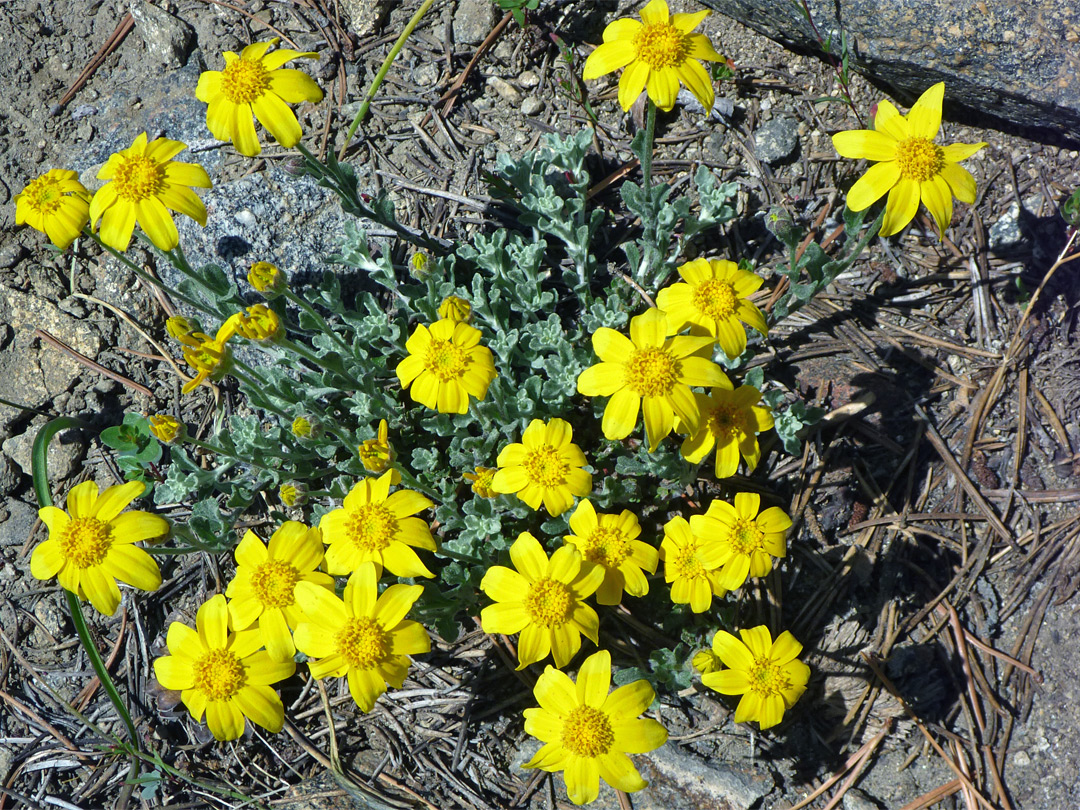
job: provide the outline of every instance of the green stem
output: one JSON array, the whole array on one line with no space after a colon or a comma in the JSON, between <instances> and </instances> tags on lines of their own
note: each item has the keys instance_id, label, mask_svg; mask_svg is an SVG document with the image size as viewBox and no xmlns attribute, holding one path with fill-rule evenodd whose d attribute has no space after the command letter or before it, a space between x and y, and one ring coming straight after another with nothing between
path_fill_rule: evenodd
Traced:
<instances>
[{"instance_id":1,"label":"green stem","mask_svg":"<svg viewBox=\"0 0 1080 810\"><path fill-rule=\"evenodd\" d=\"M284 291L284 296L290 301L316 319L321 326L324 332L332 338L346 354L351 354L350 348L337 333L333 330L325 319L310 303L287 288Z\"/></svg>"},{"instance_id":2,"label":"green stem","mask_svg":"<svg viewBox=\"0 0 1080 810\"><path fill-rule=\"evenodd\" d=\"M219 456L233 459L237 462L274 474L281 472L272 469L258 462L248 458L242 458L220 446L212 443L188 437L186 443L205 450Z\"/></svg>"},{"instance_id":3,"label":"green stem","mask_svg":"<svg viewBox=\"0 0 1080 810\"><path fill-rule=\"evenodd\" d=\"M452 551L441 546L436 552L437 555L447 557L462 562L482 566L487 565L484 561L476 557Z\"/></svg>"},{"instance_id":4,"label":"green stem","mask_svg":"<svg viewBox=\"0 0 1080 810\"><path fill-rule=\"evenodd\" d=\"M650 243L655 242L656 226L656 214L652 179L653 169L653 156L657 110L655 103L650 98L647 102L647 111L645 137L645 147L641 160L641 166L643 177L643 187L646 195L647 215L644 225L645 231L645 240Z\"/></svg>"},{"instance_id":5,"label":"green stem","mask_svg":"<svg viewBox=\"0 0 1080 810\"><path fill-rule=\"evenodd\" d=\"M381 65L354 119L347 132L337 159L343 160L349 144L358 127L367 113L370 104L393 63L411 34L433 3L433 0L425 0L406 25Z\"/></svg>"},{"instance_id":6,"label":"green stem","mask_svg":"<svg viewBox=\"0 0 1080 810\"><path fill-rule=\"evenodd\" d=\"M186 295L169 287L158 279L146 272L113 247L103 242L97 234L85 229L84 232L88 234L98 245L131 270L142 280L170 296L207 315L218 317L218 313L210 309L205 305Z\"/></svg>"},{"instance_id":7,"label":"green stem","mask_svg":"<svg viewBox=\"0 0 1080 810\"><path fill-rule=\"evenodd\" d=\"M433 489L428 487L423 484L400 464L395 463L389 468L398 472L401 477L402 481L412 488L427 495L437 502L441 500L441 495Z\"/></svg>"}]
</instances>

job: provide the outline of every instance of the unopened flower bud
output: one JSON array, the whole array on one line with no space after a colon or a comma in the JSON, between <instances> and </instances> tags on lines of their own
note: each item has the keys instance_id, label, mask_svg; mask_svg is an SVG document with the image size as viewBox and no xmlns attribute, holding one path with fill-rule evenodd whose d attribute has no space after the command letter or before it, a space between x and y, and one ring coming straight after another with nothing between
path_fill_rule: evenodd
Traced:
<instances>
[{"instance_id":1,"label":"unopened flower bud","mask_svg":"<svg viewBox=\"0 0 1080 810\"><path fill-rule=\"evenodd\" d=\"M241 336L250 340L267 343L273 341L282 336L283 332L278 315L263 304L257 304L247 308L236 322L236 330Z\"/></svg>"},{"instance_id":2,"label":"unopened flower bud","mask_svg":"<svg viewBox=\"0 0 1080 810\"><path fill-rule=\"evenodd\" d=\"M468 301L456 296L451 295L444 299L440 305L438 312L441 319L467 323L471 320L471 306Z\"/></svg>"},{"instance_id":3,"label":"unopened flower bud","mask_svg":"<svg viewBox=\"0 0 1080 810\"><path fill-rule=\"evenodd\" d=\"M167 445L172 445L183 441L187 435L186 425L173 417L166 414L156 414L149 417L149 430L158 440Z\"/></svg>"},{"instance_id":4,"label":"unopened flower bud","mask_svg":"<svg viewBox=\"0 0 1080 810\"><path fill-rule=\"evenodd\" d=\"M247 277L252 287L266 298L271 299L277 297L287 288L288 281L286 273L269 262L259 261L252 264Z\"/></svg>"},{"instance_id":5,"label":"unopened flower bud","mask_svg":"<svg viewBox=\"0 0 1080 810\"><path fill-rule=\"evenodd\" d=\"M295 418L291 425L291 431L296 438L305 439L315 439L322 435L322 425L314 416L302 415Z\"/></svg>"},{"instance_id":6,"label":"unopened flower bud","mask_svg":"<svg viewBox=\"0 0 1080 810\"><path fill-rule=\"evenodd\" d=\"M286 507L293 508L303 505L307 499L307 488L303 483L297 482L287 482L282 484L279 490L279 498Z\"/></svg>"}]
</instances>

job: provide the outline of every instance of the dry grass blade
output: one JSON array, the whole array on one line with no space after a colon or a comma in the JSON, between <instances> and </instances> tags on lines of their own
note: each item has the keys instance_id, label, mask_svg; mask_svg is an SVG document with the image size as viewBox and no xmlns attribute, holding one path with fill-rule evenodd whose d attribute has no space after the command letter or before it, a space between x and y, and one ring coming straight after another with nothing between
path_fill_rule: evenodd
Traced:
<instances>
[{"instance_id":1,"label":"dry grass blade","mask_svg":"<svg viewBox=\"0 0 1080 810\"><path fill-rule=\"evenodd\" d=\"M34 334L54 347L62 351L82 365L116 381L152 399L154 395L151 390L121 374L105 367L90 359L62 341L40 328L34 330Z\"/></svg>"}]
</instances>

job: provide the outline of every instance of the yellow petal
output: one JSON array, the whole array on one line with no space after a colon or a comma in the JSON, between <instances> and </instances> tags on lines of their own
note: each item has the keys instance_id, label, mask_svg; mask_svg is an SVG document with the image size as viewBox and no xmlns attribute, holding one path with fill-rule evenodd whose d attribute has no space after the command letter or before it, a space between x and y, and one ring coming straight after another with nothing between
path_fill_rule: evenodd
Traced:
<instances>
[{"instance_id":1,"label":"yellow petal","mask_svg":"<svg viewBox=\"0 0 1080 810\"><path fill-rule=\"evenodd\" d=\"M933 217L938 227L939 235L943 235L945 230L951 222L953 209L951 189L946 182L939 174L920 184L920 194L921 200Z\"/></svg>"},{"instance_id":2,"label":"yellow petal","mask_svg":"<svg viewBox=\"0 0 1080 810\"><path fill-rule=\"evenodd\" d=\"M250 105L234 105L228 111L230 119L229 124L229 133L234 146L239 153L249 157L260 155L261 149L252 118L252 111Z\"/></svg>"},{"instance_id":3,"label":"yellow petal","mask_svg":"<svg viewBox=\"0 0 1080 810\"><path fill-rule=\"evenodd\" d=\"M511 634L520 632L530 623L530 618L522 602L500 602L486 607L481 610L481 623L483 631L490 634Z\"/></svg>"},{"instance_id":4,"label":"yellow petal","mask_svg":"<svg viewBox=\"0 0 1080 810\"><path fill-rule=\"evenodd\" d=\"M267 686L245 686L236 694L234 699L237 706L244 715L255 723L273 733L280 732L283 726L284 714L282 702L274 690Z\"/></svg>"},{"instance_id":5,"label":"yellow petal","mask_svg":"<svg viewBox=\"0 0 1080 810\"><path fill-rule=\"evenodd\" d=\"M946 145L942 147L943 157L946 163L954 163L966 159L988 145L985 141L973 144L956 144Z\"/></svg>"},{"instance_id":6,"label":"yellow petal","mask_svg":"<svg viewBox=\"0 0 1080 810\"><path fill-rule=\"evenodd\" d=\"M73 518L96 517L95 506L99 493L97 484L93 481L86 481L77 485L70 490L67 497L67 511ZM107 520L119 513L120 509L116 509ZM115 503L115 492L111 500Z\"/></svg>"},{"instance_id":7,"label":"yellow petal","mask_svg":"<svg viewBox=\"0 0 1080 810\"><path fill-rule=\"evenodd\" d=\"M302 136L302 131L296 117L289 107L278 96L271 93L265 93L252 101L252 110L256 117L278 142L282 146L288 148L295 146Z\"/></svg>"},{"instance_id":8,"label":"yellow petal","mask_svg":"<svg viewBox=\"0 0 1080 810\"><path fill-rule=\"evenodd\" d=\"M221 93L222 82L223 74L219 71L205 71L200 74L195 93L197 99L204 102L209 102Z\"/></svg>"},{"instance_id":9,"label":"yellow petal","mask_svg":"<svg viewBox=\"0 0 1080 810\"><path fill-rule=\"evenodd\" d=\"M689 33L701 23L709 14L710 10L703 10L693 13L677 13L671 16L670 23L675 28L684 33Z\"/></svg>"},{"instance_id":10,"label":"yellow petal","mask_svg":"<svg viewBox=\"0 0 1080 810\"><path fill-rule=\"evenodd\" d=\"M959 200L969 204L974 203L977 191L976 181L971 173L962 167L954 163L946 163L939 175L948 185L953 195Z\"/></svg>"},{"instance_id":11,"label":"yellow petal","mask_svg":"<svg viewBox=\"0 0 1080 810\"><path fill-rule=\"evenodd\" d=\"M174 656L162 656L154 660L154 673L160 685L166 689L173 690L181 690L193 688L195 681L193 664L190 659Z\"/></svg>"},{"instance_id":12,"label":"yellow petal","mask_svg":"<svg viewBox=\"0 0 1080 810\"><path fill-rule=\"evenodd\" d=\"M602 362L585 369L579 376L577 380L577 389L580 394L591 397L600 396L610 396L625 386L625 368L622 364Z\"/></svg>"},{"instance_id":13,"label":"yellow petal","mask_svg":"<svg viewBox=\"0 0 1080 810\"><path fill-rule=\"evenodd\" d=\"M206 705L206 723L214 737L219 741L227 741L237 739L242 735L244 727L244 716L238 707L231 701L209 700Z\"/></svg>"},{"instance_id":14,"label":"yellow petal","mask_svg":"<svg viewBox=\"0 0 1080 810\"><path fill-rule=\"evenodd\" d=\"M372 612L373 617L385 628L392 629L400 623L423 593L423 586L417 585L396 584L388 587L378 598Z\"/></svg>"},{"instance_id":15,"label":"yellow petal","mask_svg":"<svg viewBox=\"0 0 1080 810\"><path fill-rule=\"evenodd\" d=\"M715 94L711 78L699 61L687 59L675 68L678 78L703 105L707 113L711 111L715 98Z\"/></svg>"},{"instance_id":16,"label":"yellow petal","mask_svg":"<svg viewBox=\"0 0 1080 810\"><path fill-rule=\"evenodd\" d=\"M847 196L847 206L853 211L860 211L866 209L894 187L900 181L900 171L896 160L874 164L866 172L850 189Z\"/></svg>"},{"instance_id":17,"label":"yellow petal","mask_svg":"<svg viewBox=\"0 0 1080 810\"><path fill-rule=\"evenodd\" d=\"M678 72L672 67L664 67L650 70L646 84L646 88L649 96L659 109L666 111L673 109L678 94L679 84Z\"/></svg>"},{"instance_id":18,"label":"yellow petal","mask_svg":"<svg viewBox=\"0 0 1080 810\"><path fill-rule=\"evenodd\" d=\"M603 42L607 43L622 39L625 40L633 40L641 30L643 26L641 22L632 18L621 18L613 21L606 26L603 35Z\"/></svg>"},{"instance_id":19,"label":"yellow petal","mask_svg":"<svg viewBox=\"0 0 1080 810\"><path fill-rule=\"evenodd\" d=\"M497 602L519 602L524 599L529 587L529 581L518 572L504 566L495 565L489 568L484 575L480 584L481 590L489 597ZM508 632L519 632L519 628Z\"/></svg>"},{"instance_id":20,"label":"yellow petal","mask_svg":"<svg viewBox=\"0 0 1080 810\"><path fill-rule=\"evenodd\" d=\"M600 778L615 789L628 793L640 790L648 785L647 781L643 779L628 756L619 749L615 749L601 755L596 759L596 763ZM664 731L662 745L666 741L667 735ZM653 723L657 721L646 721Z\"/></svg>"},{"instance_id":21,"label":"yellow petal","mask_svg":"<svg viewBox=\"0 0 1080 810\"><path fill-rule=\"evenodd\" d=\"M152 557L140 548L129 544L118 544L110 548L101 567L107 575L117 579L144 591L154 591L161 585L162 579L158 565Z\"/></svg>"},{"instance_id":22,"label":"yellow petal","mask_svg":"<svg viewBox=\"0 0 1080 810\"><path fill-rule=\"evenodd\" d=\"M59 543L53 540L46 540L36 547L31 558L31 573L38 580L48 580L55 576L65 564L66 559L61 550Z\"/></svg>"},{"instance_id":23,"label":"yellow petal","mask_svg":"<svg viewBox=\"0 0 1080 810\"><path fill-rule=\"evenodd\" d=\"M633 61L637 55L637 50L632 39L616 39L611 41L607 41L596 48L587 58L583 69L582 78L587 81L592 80L625 67ZM625 22L637 22L631 20Z\"/></svg>"},{"instance_id":24,"label":"yellow petal","mask_svg":"<svg viewBox=\"0 0 1080 810\"><path fill-rule=\"evenodd\" d=\"M620 440L627 437L634 429L637 422L641 399L638 395L629 389L624 388L615 392L605 408L602 423L602 430L605 437L611 440Z\"/></svg>"},{"instance_id":25,"label":"yellow petal","mask_svg":"<svg viewBox=\"0 0 1080 810\"><path fill-rule=\"evenodd\" d=\"M909 128L912 137L921 137L932 141L936 136L940 128L943 98L945 86L943 81L933 85L924 92L912 107L907 116Z\"/></svg>"},{"instance_id":26,"label":"yellow petal","mask_svg":"<svg viewBox=\"0 0 1080 810\"><path fill-rule=\"evenodd\" d=\"M721 62L725 61L725 57L716 51L708 37L703 34L697 33L689 33L684 40L687 47L686 54L688 58L710 61Z\"/></svg>"},{"instance_id":27,"label":"yellow petal","mask_svg":"<svg viewBox=\"0 0 1080 810\"><path fill-rule=\"evenodd\" d=\"M638 13L645 25L654 24L668 24L670 15L668 6L665 0L652 0Z\"/></svg>"},{"instance_id":28,"label":"yellow petal","mask_svg":"<svg viewBox=\"0 0 1080 810\"><path fill-rule=\"evenodd\" d=\"M625 336L615 330L605 327L600 327L592 334L592 343L595 354L605 363L622 364L628 360L634 350L634 344Z\"/></svg>"},{"instance_id":29,"label":"yellow petal","mask_svg":"<svg viewBox=\"0 0 1080 810\"><path fill-rule=\"evenodd\" d=\"M897 141L888 134L872 130L850 130L837 133L832 136L834 147L841 156L854 159L860 159L864 158L873 161L887 161L896 159Z\"/></svg>"},{"instance_id":30,"label":"yellow petal","mask_svg":"<svg viewBox=\"0 0 1080 810\"><path fill-rule=\"evenodd\" d=\"M624 111L628 111L637 99L645 89L651 70L648 64L641 60L635 60L626 67L619 82L618 99L620 105Z\"/></svg>"},{"instance_id":31,"label":"yellow petal","mask_svg":"<svg viewBox=\"0 0 1080 810\"><path fill-rule=\"evenodd\" d=\"M113 616L120 601L120 594L116 582L111 576L107 575L101 566L92 566L82 570L80 575L79 586L85 592L88 599L95 608L104 615Z\"/></svg>"},{"instance_id":32,"label":"yellow petal","mask_svg":"<svg viewBox=\"0 0 1080 810\"><path fill-rule=\"evenodd\" d=\"M281 69L270 73L267 77L269 91L289 103L296 103L307 102L316 103L322 100L323 92L316 82L306 74L301 71L292 69Z\"/></svg>"},{"instance_id":33,"label":"yellow petal","mask_svg":"<svg viewBox=\"0 0 1080 810\"><path fill-rule=\"evenodd\" d=\"M151 197L135 203L137 220L152 243L160 249L166 251L171 250L179 244L178 232L171 216L161 201L156 197Z\"/></svg>"},{"instance_id":34,"label":"yellow petal","mask_svg":"<svg viewBox=\"0 0 1080 810\"><path fill-rule=\"evenodd\" d=\"M913 219L917 211L920 199L920 185L917 181L906 179L901 179L894 189L889 193L884 220L879 235L883 237L898 233Z\"/></svg>"},{"instance_id":35,"label":"yellow petal","mask_svg":"<svg viewBox=\"0 0 1080 810\"><path fill-rule=\"evenodd\" d=\"M158 196L162 203L168 208L192 219L205 227L207 219L207 212L205 206L198 196L189 188L180 185L170 184L161 189Z\"/></svg>"},{"instance_id":36,"label":"yellow petal","mask_svg":"<svg viewBox=\"0 0 1080 810\"><path fill-rule=\"evenodd\" d=\"M897 140L904 140L910 136L910 130L907 120L903 117L892 103L884 99L878 103L874 124L875 130L886 134Z\"/></svg>"},{"instance_id":37,"label":"yellow petal","mask_svg":"<svg viewBox=\"0 0 1080 810\"><path fill-rule=\"evenodd\" d=\"M551 651L551 641L550 632L545 628L541 628L533 624L529 624L521 630L518 641L518 652L519 664L516 669L520 670L547 657Z\"/></svg>"},{"instance_id":38,"label":"yellow petal","mask_svg":"<svg viewBox=\"0 0 1080 810\"><path fill-rule=\"evenodd\" d=\"M578 703L596 708L602 707L608 695L611 679L611 660L610 653L605 650L600 650L587 658L579 670L576 686L576 694Z\"/></svg>"},{"instance_id":39,"label":"yellow petal","mask_svg":"<svg viewBox=\"0 0 1080 810\"><path fill-rule=\"evenodd\" d=\"M196 621L199 637L209 649L225 649L228 633L228 619L227 602L223 595L219 594L210 598L199 607L196 616Z\"/></svg>"}]
</instances>

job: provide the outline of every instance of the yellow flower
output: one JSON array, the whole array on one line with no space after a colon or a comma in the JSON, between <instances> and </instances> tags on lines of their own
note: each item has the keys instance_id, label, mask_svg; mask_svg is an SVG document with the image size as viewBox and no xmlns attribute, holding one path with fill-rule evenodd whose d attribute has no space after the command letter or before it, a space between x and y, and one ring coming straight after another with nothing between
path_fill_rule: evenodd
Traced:
<instances>
[{"instance_id":1,"label":"yellow flower","mask_svg":"<svg viewBox=\"0 0 1080 810\"><path fill-rule=\"evenodd\" d=\"M278 315L263 304L256 304L247 308L244 312L236 314L236 332L247 339L262 343L271 343L284 334Z\"/></svg>"},{"instance_id":2,"label":"yellow flower","mask_svg":"<svg viewBox=\"0 0 1080 810\"><path fill-rule=\"evenodd\" d=\"M630 320L630 339L608 327L597 328L592 337L594 350L601 362L584 370L577 379L578 392L586 396L610 396L602 421L602 431L607 439L618 440L628 437L637 424L639 409L644 412L644 420L650 453L671 432L676 414L691 431L696 430L699 422L699 410L689 386L731 385L720 367L700 354L710 350L714 340L707 336L681 336L669 338L669 323L665 314L654 308Z\"/></svg>"},{"instance_id":3,"label":"yellow flower","mask_svg":"<svg viewBox=\"0 0 1080 810\"><path fill-rule=\"evenodd\" d=\"M206 722L215 739L222 741L238 739L244 731L245 717L272 732L281 731L285 713L280 698L270 685L290 677L296 671L293 661L277 663L262 649L262 641L258 630L229 632L227 600L219 593L203 603L196 615L196 630L180 622L171 622L166 639L169 655L154 660L155 676L163 688L180 691L182 700L196 721L201 722L205 713Z\"/></svg>"},{"instance_id":4,"label":"yellow flower","mask_svg":"<svg viewBox=\"0 0 1080 810\"><path fill-rule=\"evenodd\" d=\"M286 482L281 485L278 494L279 498L283 505L289 508L295 508L305 503L307 499L307 487L300 482Z\"/></svg>"},{"instance_id":5,"label":"yellow flower","mask_svg":"<svg viewBox=\"0 0 1080 810\"><path fill-rule=\"evenodd\" d=\"M30 568L32 575L39 580L48 580L55 576L62 587L88 601L102 614L113 616L120 600L117 579L144 591L155 591L162 582L158 566L151 556L133 544L167 535L171 527L165 519L144 511L122 511L143 492L146 486L138 480L100 490L94 481L86 481L72 488L67 495L67 512L55 506L42 507L38 515L49 531L49 537L36 547L31 557Z\"/></svg>"},{"instance_id":6,"label":"yellow flower","mask_svg":"<svg viewBox=\"0 0 1080 810\"><path fill-rule=\"evenodd\" d=\"M198 346L203 338L202 327L196 319L191 319L178 315L167 318L165 326L168 334L182 344L190 346Z\"/></svg>"},{"instance_id":7,"label":"yellow flower","mask_svg":"<svg viewBox=\"0 0 1080 810\"><path fill-rule=\"evenodd\" d=\"M499 468L492 480L492 489L498 493L515 495L536 511L543 504L551 516L557 516L571 507L575 496L583 497L592 490L592 475L581 468L588 462L580 447L572 443L572 427L564 420L555 418L546 424L541 419L534 419L524 431L521 443L512 443L503 448L496 460Z\"/></svg>"},{"instance_id":8,"label":"yellow flower","mask_svg":"<svg viewBox=\"0 0 1080 810\"><path fill-rule=\"evenodd\" d=\"M78 180L78 173L70 170L52 169L31 181L14 199L16 204L15 221L16 226L27 225L43 233L61 250L66 249L79 235L89 220L90 193Z\"/></svg>"},{"instance_id":9,"label":"yellow flower","mask_svg":"<svg viewBox=\"0 0 1080 810\"><path fill-rule=\"evenodd\" d=\"M879 235L888 236L899 232L914 218L921 200L932 215L941 234L951 221L953 196L965 203L974 203L976 196L975 177L957 164L985 147L988 143L939 145L933 142L940 130L944 83L939 82L926 90L905 117L886 99L878 103L873 130L854 130L837 133L832 138L836 150L842 157L866 159L877 162L848 190L847 207L854 211L863 211L888 192L885 216Z\"/></svg>"},{"instance_id":10,"label":"yellow flower","mask_svg":"<svg viewBox=\"0 0 1080 810\"><path fill-rule=\"evenodd\" d=\"M263 261L257 261L252 264L249 270L247 278L252 287L266 298L271 299L275 298L287 289L288 281L286 274L273 264Z\"/></svg>"},{"instance_id":11,"label":"yellow flower","mask_svg":"<svg viewBox=\"0 0 1080 810\"><path fill-rule=\"evenodd\" d=\"M772 727L780 722L785 711L793 706L804 692L810 673L809 667L797 659L803 647L790 632L785 631L774 642L768 629L764 626L739 631L742 641L726 631L718 631L713 640L713 651L730 668L702 675L702 684L725 695L742 695L734 717L736 723L758 721L762 730Z\"/></svg>"},{"instance_id":12,"label":"yellow flower","mask_svg":"<svg viewBox=\"0 0 1080 810\"><path fill-rule=\"evenodd\" d=\"M587 562L593 563L605 570L604 580L596 592L596 602L601 605L615 605L620 604L624 590L631 596L639 597L647 594L649 587L643 569L651 574L655 573L658 563L657 549L637 539L642 532L637 516L625 509L620 515L598 514L588 498L582 500L569 520L571 535L564 536L564 541L576 547Z\"/></svg>"},{"instance_id":13,"label":"yellow flower","mask_svg":"<svg viewBox=\"0 0 1080 810\"><path fill-rule=\"evenodd\" d=\"M497 469L477 466L474 473L463 473L464 480L471 482L471 489L477 495L484 498L493 498L497 497L499 493L494 490L492 484Z\"/></svg>"},{"instance_id":14,"label":"yellow flower","mask_svg":"<svg viewBox=\"0 0 1080 810\"><path fill-rule=\"evenodd\" d=\"M364 440L358 448L359 457L362 464L366 470L378 474L387 470L393 459L393 450L388 440L388 427L387 422L384 418L379 425L376 438Z\"/></svg>"},{"instance_id":15,"label":"yellow flower","mask_svg":"<svg viewBox=\"0 0 1080 810\"><path fill-rule=\"evenodd\" d=\"M334 591L334 579L327 574L316 570L323 560L324 554L321 532L296 521L285 521L270 537L269 548L249 529L234 551L238 569L226 589L231 627L235 630L246 630L257 622L262 641L271 659L280 662L292 660L296 650L290 630L294 630L305 617L296 602L295 591L299 582L307 582Z\"/></svg>"},{"instance_id":16,"label":"yellow flower","mask_svg":"<svg viewBox=\"0 0 1080 810\"><path fill-rule=\"evenodd\" d=\"M380 596L377 585L378 575L374 563L363 563L350 577L344 591L344 600L337 598L331 591L306 583L297 585L297 599L307 618L296 630L295 645L310 658L309 665L313 678L346 676L351 694L362 711L369 712L388 685L399 689L402 685L410 667L407 656L430 651L430 637L422 625L404 618L423 591L423 585L391 584Z\"/></svg>"},{"instance_id":17,"label":"yellow flower","mask_svg":"<svg viewBox=\"0 0 1080 810\"><path fill-rule=\"evenodd\" d=\"M208 104L207 127L216 139L232 141L237 151L246 156L255 156L262 152L252 118L253 114L282 146L290 149L299 142L302 132L296 117L286 103L317 102L323 98L323 92L312 79L301 71L281 67L296 58L319 58L316 53L280 48L268 55L267 50L279 42L276 37L268 41L249 44L239 55L230 51L224 52L225 68L221 71L205 71L200 76L196 90L196 98Z\"/></svg>"},{"instance_id":18,"label":"yellow flower","mask_svg":"<svg viewBox=\"0 0 1080 810\"><path fill-rule=\"evenodd\" d=\"M165 444L170 445L183 441L187 433L186 425L173 417L165 414L155 414L148 418L150 432L160 441Z\"/></svg>"},{"instance_id":19,"label":"yellow flower","mask_svg":"<svg viewBox=\"0 0 1080 810\"><path fill-rule=\"evenodd\" d=\"M511 547L510 556L515 569L492 565L485 574L480 585L482 591L497 603L481 610L481 625L484 632L506 634L521 633L518 643L518 671L553 654L556 667L564 667L580 649L582 633L597 645L598 615L583 600L597 590L604 578L604 569L584 561L577 549L567 544L555 551L549 559L539 542L529 532L522 532Z\"/></svg>"},{"instance_id":20,"label":"yellow flower","mask_svg":"<svg viewBox=\"0 0 1080 810\"><path fill-rule=\"evenodd\" d=\"M489 386L496 376L492 353L488 348L479 345L481 335L480 331L464 323L441 319L429 327L420 324L405 344L409 355L398 364L396 372L403 388L411 388L409 394L414 401L443 413L467 413L470 395L479 400L484 400Z\"/></svg>"},{"instance_id":21,"label":"yellow flower","mask_svg":"<svg viewBox=\"0 0 1080 810\"><path fill-rule=\"evenodd\" d=\"M583 80L591 80L625 67L619 83L619 104L627 111L644 89L659 108L669 112L674 106L681 81L709 112L714 103L714 91L711 77L699 60L723 61L724 57L717 53L706 35L692 32L710 12L705 10L691 14L676 14L670 17L667 3L662 0L651 0L640 12L642 23L627 17L608 24L603 33L603 43L588 56L583 69Z\"/></svg>"},{"instance_id":22,"label":"yellow flower","mask_svg":"<svg viewBox=\"0 0 1080 810\"><path fill-rule=\"evenodd\" d=\"M196 376L182 387L182 393L188 393L208 379L215 381L219 380L227 374L231 365L231 352L226 344L237 331L239 323L239 315L233 315L219 328L214 339L210 339L201 333L192 333L192 337L202 337L201 342L197 343L184 341L183 354L186 362L198 371Z\"/></svg>"},{"instance_id":23,"label":"yellow flower","mask_svg":"<svg viewBox=\"0 0 1080 810\"><path fill-rule=\"evenodd\" d=\"M410 275L421 280L431 274L428 266L430 262L428 256L422 251L417 251L410 257Z\"/></svg>"},{"instance_id":24,"label":"yellow flower","mask_svg":"<svg viewBox=\"0 0 1080 810\"><path fill-rule=\"evenodd\" d=\"M441 319L457 322L463 322L468 323L471 319L472 312L470 303L464 299L456 296L449 296L441 302L438 312Z\"/></svg>"},{"instance_id":25,"label":"yellow flower","mask_svg":"<svg viewBox=\"0 0 1080 810\"><path fill-rule=\"evenodd\" d=\"M524 710L525 731L545 743L524 767L552 772L563 771L569 798L577 805L593 802L598 796L600 778L616 789L629 793L648 786L627 754L647 753L665 744L669 735L660 723L652 719L639 717L655 699L654 690L646 680L638 680L624 685L609 693L611 682L611 661L609 652L601 650L588 657L580 668L576 684L564 673L548 665L533 689L540 707Z\"/></svg>"},{"instance_id":26,"label":"yellow flower","mask_svg":"<svg viewBox=\"0 0 1080 810\"><path fill-rule=\"evenodd\" d=\"M327 569L331 575L350 575L364 562L372 562L400 577L434 577L411 547L436 552L436 545L427 523L413 515L434 505L430 499L414 491L402 490L388 494L395 471L391 470L376 479L368 478L356 484L345 498L341 508L330 511L321 518L320 525L324 540L329 546L326 552Z\"/></svg>"},{"instance_id":27,"label":"yellow flower","mask_svg":"<svg viewBox=\"0 0 1080 810\"><path fill-rule=\"evenodd\" d=\"M319 437L322 433L322 428L321 424L315 417L307 415L302 415L296 417L291 424L291 431L296 438L305 439L314 439Z\"/></svg>"},{"instance_id":28,"label":"yellow flower","mask_svg":"<svg viewBox=\"0 0 1080 810\"><path fill-rule=\"evenodd\" d=\"M109 181L95 193L89 207L92 226L96 231L100 221L100 237L103 242L119 251L127 250L136 221L152 243L162 250L173 250L179 242L177 230L169 210L186 215L205 227L207 215L205 207L191 187L210 188L212 184L205 170L197 164L172 161L173 157L186 148L184 143L159 137L148 143L146 132L137 136L131 147L113 154L98 173L96 177Z\"/></svg>"},{"instance_id":29,"label":"yellow flower","mask_svg":"<svg viewBox=\"0 0 1080 810\"><path fill-rule=\"evenodd\" d=\"M778 507L771 507L760 513L760 496L755 493L741 492L736 494L733 506L723 501L713 500L706 514L692 516L689 521L693 534L718 540L723 550L719 580L721 587L727 590L733 590L742 586L748 577L764 577L773 569L773 557L781 558L786 555L786 531L793 525L790 517Z\"/></svg>"},{"instance_id":30,"label":"yellow flower","mask_svg":"<svg viewBox=\"0 0 1080 810\"><path fill-rule=\"evenodd\" d=\"M742 323L746 323L764 336L767 332L767 325L762 312L746 298L762 285L764 279L740 268L736 263L725 260L696 259L679 267L678 271L685 283L676 283L660 291L657 297L657 307L666 313L671 330L677 333L689 324L704 329L717 341L729 358L737 358L745 351L747 340Z\"/></svg>"},{"instance_id":31,"label":"yellow flower","mask_svg":"<svg viewBox=\"0 0 1080 810\"><path fill-rule=\"evenodd\" d=\"M693 657L691 663L694 670L701 674L706 674L719 671L723 665L718 655L710 649L703 649L696 652Z\"/></svg>"},{"instance_id":32,"label":"yellow flower","mask_svg":"<svg viewBox=\"0 0 1080 810\"><path fill-rule=\"evenodd\" d=\"M689 604L693 612L700 613L710 609L713 596L722 597L727 591L721 586L718 567L723 556L723 549L715 539L702 537L692 531L690 524L683 517L675 517L664 526L664 537L660 545L659 558L665 562L665 580L671 587L671 599L674 604Z\"/></svg>"},{"instance_id":33,"label":"yellow flower","mask_svg":"<svg viewBox=\"0 0 1080 810\"><path fill-rule=\"evenodd\" d=\"M773 427L773 418L768 409L757 404L761 398L760 392L752 386L743 385L734 391L724 387L713 388L710 396L698 393L694 395L702 417L697 431L692 431L682 444L681 453L691 463L701 462L716 447L715 472L716 478L725 478L734 475L738 467L740 454L746 460L747 472L751 472L761 460L757 434Z\"/></svg>"}]
</instances>

